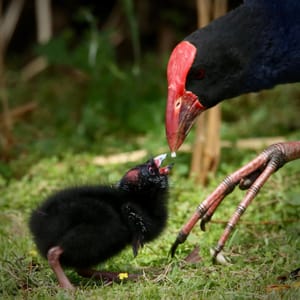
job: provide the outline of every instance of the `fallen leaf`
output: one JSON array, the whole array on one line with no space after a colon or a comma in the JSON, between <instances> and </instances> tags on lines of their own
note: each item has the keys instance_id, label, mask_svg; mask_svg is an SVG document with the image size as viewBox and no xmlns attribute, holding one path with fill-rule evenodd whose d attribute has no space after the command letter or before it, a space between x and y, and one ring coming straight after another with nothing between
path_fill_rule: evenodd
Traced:
<instances>
[{"instance_id":1,"label":"fallen leaf","mask_svg":"<svg viewBox=\"0 0 300 300\"><path fill-rule=\"evenodd\" d=\"M184 260L185 262L190 263L197 263L201 261L202 261L202 259L199 254L200 247L198 246L196 246L192 251Z\"/></svg>"}]
</instances>

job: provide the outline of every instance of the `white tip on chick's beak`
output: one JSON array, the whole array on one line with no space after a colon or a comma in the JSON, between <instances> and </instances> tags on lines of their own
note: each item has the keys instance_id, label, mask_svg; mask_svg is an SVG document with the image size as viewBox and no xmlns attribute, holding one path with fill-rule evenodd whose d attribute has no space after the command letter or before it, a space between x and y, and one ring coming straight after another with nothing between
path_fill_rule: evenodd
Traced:
<instances>
[{"instance_id":1,"label":"white tip on chick's beak","mask_svg":"<svg viewBox=\"0 0 300 300\"><path fill-rule=\"evenodd\" d=\"M167 156L166 152L165 154L157 155L159 156L154 157L154 161L157 167L159 168L164 160Z\"/></svg>"}]
</instances>

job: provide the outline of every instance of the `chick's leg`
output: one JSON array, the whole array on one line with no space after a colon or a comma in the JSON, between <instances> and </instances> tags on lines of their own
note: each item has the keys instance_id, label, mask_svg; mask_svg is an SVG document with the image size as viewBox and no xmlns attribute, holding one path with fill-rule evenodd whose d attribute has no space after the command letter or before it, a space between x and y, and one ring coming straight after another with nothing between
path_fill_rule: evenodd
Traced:
<instances>
[{"instance_id":1,"label":"chick's leg","mask_svg":"<svg viewBox=\"0 0 300 300\"><path fill-rule=\"evenodd\" d=\"M58 280L60 286L65 289L71 290L75 290L74 286L72 285L62 269L59 259L62 253L63 253L63 249L59 246L55 246L55 247L50 248L47 254L48 262L50 266L54 272Z\"/></svg>"}]
</instances>

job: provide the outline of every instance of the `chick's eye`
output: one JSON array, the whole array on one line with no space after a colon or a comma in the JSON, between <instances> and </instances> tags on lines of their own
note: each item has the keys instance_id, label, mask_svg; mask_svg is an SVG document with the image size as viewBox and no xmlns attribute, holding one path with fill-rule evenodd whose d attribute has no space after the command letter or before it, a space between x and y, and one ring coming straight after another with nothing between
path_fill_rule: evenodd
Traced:
<instances>
[{"instance_id":1,"label":"chick's eye","mask_svg":"<svg viewBox=\"0 0 300 300\"><path fill-rule=\"evenodd\" d=\"M149 165L148 170L150 175L155 175L155 170L150 166Z\"/></svg>"},{"instance_id":2,"label":"chick's eye","mask_svg":"<svg viewBox=\"0 0 300 300\"><path fill-rule=\"evenodd\" d=\"M205 77L205 70L204 69L200 69L194 74L194 78L197 79L201 80L202 79Z\"/></svg>"}]
</instances>

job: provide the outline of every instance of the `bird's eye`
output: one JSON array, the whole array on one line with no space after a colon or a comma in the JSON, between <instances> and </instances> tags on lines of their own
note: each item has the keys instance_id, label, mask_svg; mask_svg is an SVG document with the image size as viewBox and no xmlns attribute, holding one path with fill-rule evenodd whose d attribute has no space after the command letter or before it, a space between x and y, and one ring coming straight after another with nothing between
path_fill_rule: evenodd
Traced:
<instances>
[{"instance_id":1,"label":"bird's eye","mask_svg":"<svg viewBox=\"0 0 300 300\"><path fill-rule=\"evenodd\" d=\"M155 175L155 170L150 166L149 165L148 170L150 175Z\"/></svg>"},{"instance_id":2,"label":"bird's eye","mask_svg":"<svg viewBox=\"0 0 300 300\"><path fill-rule=\"evenodd\" d=\"M200 80L204 78L205 76L205 70L204 69L200 69L197 71L198 72L194 74L194 78Z\"/></svg>"}]
</instances>

